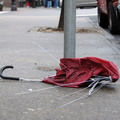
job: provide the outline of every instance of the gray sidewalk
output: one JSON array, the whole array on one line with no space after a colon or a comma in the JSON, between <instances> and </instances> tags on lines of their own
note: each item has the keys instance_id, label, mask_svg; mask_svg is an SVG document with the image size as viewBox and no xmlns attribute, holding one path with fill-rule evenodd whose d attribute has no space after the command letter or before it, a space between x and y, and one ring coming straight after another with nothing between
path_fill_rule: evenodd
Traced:
<instances>
[{"instance_id":1,"label":"gray sidewalk","mask_svg":"<svg viewBox=\"0 0 120 120\"><path fill-rule=\"evenodd\" d=\"M0 86L1 90L0 95L0 116L1 120L59 120L118 120L120 117L120 104L119 106L120 95L119 88L120 84L119 80L114 84L110 84L106 86L91 96L84 99L79 98L88 93L89 89L82 91L83 88L75 89L77 88L70 88L56 87L48 84L36 82L23 82L4 80L0 79ZM12 71L11 69L6 70L4 74L10 76L14 76L33 79L34 78L42 80L43 78L56 73L54 69L59 67L59 59L63 57L63 49L64 37L63 33L44 33L35 31L40 27L57 27L60 13L60 9L50 9L38 8L34 9L30 8L19 8L18 11L5 13L6 14L0 14L0 57L1 55L0 63L0 67L3 67L5 65L12 65L15 67ZM77 58L92 56L102 58L114 62L117 66L120 72L120 51L112 41L114 41L114 37L95 24L87 17L77 17L77 27L89 30L91 31L87 33L86 32L76 33L76 56ZM79 100L59 109L58 106L68 103L77 99ZM62 99L58 99L61 97L76 91L82 90ZM32 92L28 91L32 89Z\"/></svg>"}]
</instances>

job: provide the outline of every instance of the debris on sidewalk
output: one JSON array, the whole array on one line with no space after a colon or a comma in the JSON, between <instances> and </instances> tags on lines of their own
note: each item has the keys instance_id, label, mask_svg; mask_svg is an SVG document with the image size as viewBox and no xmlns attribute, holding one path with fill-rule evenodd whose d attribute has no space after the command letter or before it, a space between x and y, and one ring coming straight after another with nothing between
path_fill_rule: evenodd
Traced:
<instances>
[{"instance_id":1,"label":"debris on sidewalk","mask_svg":"<svg viewBox=\"0 0 120 120\"><path fill-rule=\"evenodd\" d=\"M49 33L63 33L64 31L64 29L62 28L46 27L35 27L31 29L27 32L32 32L32 31L36 32ZM76 33L102 33L104 32L100 29L96 28L76 28Z\"/></svg>"},{"instance_id":2,"label":"debris on sidewalk","mask_svg":"<svg viewBox=\"0 0 120 120\"><path fill-rule=\"evenodd\" d=\"M107 83L112 82L116 82L119 78L120 75L119 74L117 67L113 62L105 60L100 58L92 57L86 57L84 58L62 58L60 61L60 69L56 69L57 72L55 76L50 76L46 78L44 78L44 80L27 79L23 78L15 77L11 77L5 76L2 74L5 69L9 68L13 68L13 66L5 66L0 69L0 77L4 79L18 80L23 81L34 81L43 82L60 86L61 87L70 87L77 88L81 86L85 85L89 86L87 87L92 89L89 90L89 95L91 95L94 91L97 85L100 84L106 85L106 82L105 84L103 83L107 81ZM32 91L31 88L30 91Z\"/></svg>"},{"instance_id":3,"label":"debris on sidewalk","mask_svg":"<svg viewBox=\"0 0 120 120\"><path fill-rule=\"evenodd\" d=\"M95 83L99 81L100 82L101 80L100 81L101 77L98 81L89 81L90 79L91 78L95 76L100 76L111 77L111 82L116 82L119 78L119 74L118 70L116 66L113 62L105 60L100 58L92 57L87 57L83 58L64 58L60 60L60 68L62 69L56 69L57 72L55 76L45 78L43 81L44 82L57 85L64 87L73 87L77 88L87 83L95 82ZM105 78L102 78L103 79L105 80Z\"/></svg>"}]
</instances>

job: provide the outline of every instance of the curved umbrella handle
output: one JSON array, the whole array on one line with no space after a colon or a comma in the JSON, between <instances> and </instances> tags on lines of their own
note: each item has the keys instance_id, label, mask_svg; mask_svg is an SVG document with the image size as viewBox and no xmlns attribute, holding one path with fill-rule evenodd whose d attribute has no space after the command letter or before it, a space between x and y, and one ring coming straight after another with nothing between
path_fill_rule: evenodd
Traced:
<instances>
[{"instance_id":1,"label":"curved umbrella handle","mask_svg":"<svg viewBox=\"0 0 120 120\"><path fill-rule=\"evenodd\" d=\"M4 79L19 80L21 78L15 77L4 76L3 74L2 74L4 70L8 68L12 68L13 69L15 67L11 66L5 66L1 68L0 71L0 77Z\"/></svg>"}]
</instances>

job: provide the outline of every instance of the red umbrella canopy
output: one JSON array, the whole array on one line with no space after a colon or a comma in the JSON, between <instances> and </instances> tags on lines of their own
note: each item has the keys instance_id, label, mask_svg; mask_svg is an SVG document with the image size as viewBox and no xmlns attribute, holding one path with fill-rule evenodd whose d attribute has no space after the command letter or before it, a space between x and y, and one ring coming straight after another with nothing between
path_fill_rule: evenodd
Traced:
<instances>
[{"instance_id":1,"label":"red umbrella canopy","mask_svg":"<svg viewBox=\"0 0 120 120\"><path fill-rule=\"evenodd\" d=\"M54 76L45 78L43 81L44 82L52 84L59 85L65 87L79 87L85 83L92 77L97 75L109 77L109 75L112 79L112 82L116 82L119 78L119 74L118 70L116 66L113 62L105 60L100 58L92 57L87 57L83 58L64 58L60 59L60 69L56 69L56 75Z\"/></svg>"}]
</instances>

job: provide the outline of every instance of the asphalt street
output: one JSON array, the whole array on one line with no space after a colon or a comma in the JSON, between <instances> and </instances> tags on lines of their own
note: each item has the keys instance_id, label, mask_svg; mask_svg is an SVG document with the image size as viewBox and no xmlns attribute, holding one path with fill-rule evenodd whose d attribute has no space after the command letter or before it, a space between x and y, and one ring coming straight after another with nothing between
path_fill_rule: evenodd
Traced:
<instances>
[{"instance_id":1,"label":"asphalt street","mask_svg":"<svg viewBox=\"0 0 120 120\"><path fill-rule=\"evenodd\" d=\"M56 86L48 84L41 82L28 82L9 80L4 80L0 77L0 120L119 120L120 116L120 106L119 102L120 98L120 83L119 79L116 83L110 83L100 89L90 96L88 96L89 87L88 89L84 87L78 88L68 88ZM55 68L59 68L59 62L60 58L63 58L64 34L61 32L51 32L53 33L45 32L37 32L40 27L51 27L56 28L58 25L59 17L60 13L60 9L49 9L40 7L42 8L18 8L18 10L13 12L8 10L6 11L0 12L0 67L7 65L13 65L15 69L9 69L4 72L4 75L9 76L14 76L24 78L42 80L47 76L52 75L56 73ZM92 11L95 11L95 13L91 12L88 8L88 10L81 9L77 10L76 24L77 28L84 29L81 33L76 33L76 56L77 58L93 56L108 60L114 62L120 72L120 53L119 44L116 44L117 41L114 36L110 34L106 31L98 26L96 22L90 18L90 14L96 17L96 8L93 8ZM86 12L86 16L83 15L84 12Z\"/></svg>"}]
</instances>

